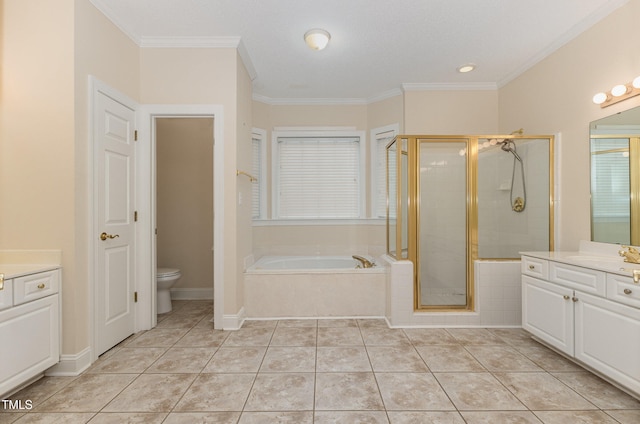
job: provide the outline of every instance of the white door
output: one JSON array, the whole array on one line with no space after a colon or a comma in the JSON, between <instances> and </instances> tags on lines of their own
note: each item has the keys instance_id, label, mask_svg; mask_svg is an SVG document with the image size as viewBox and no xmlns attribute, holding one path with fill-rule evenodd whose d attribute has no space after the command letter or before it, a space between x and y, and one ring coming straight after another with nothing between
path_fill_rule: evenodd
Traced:
<instances>
[{"instance_id":1,"label":"white door","mask_svg":"<svg viewBox=\"0 0 640 424\"><path fill-rule=\"evenodd\" d=\"M134 304L135 246L134 217L134 197L135 157L134 152L135 110L109 97L97 90L94 97L93 136L94 148L94 215L95 289L94 293L95 305L95 343L96 355L103 353L133 333L135 326Z\"/></svg>"}]
</instances>

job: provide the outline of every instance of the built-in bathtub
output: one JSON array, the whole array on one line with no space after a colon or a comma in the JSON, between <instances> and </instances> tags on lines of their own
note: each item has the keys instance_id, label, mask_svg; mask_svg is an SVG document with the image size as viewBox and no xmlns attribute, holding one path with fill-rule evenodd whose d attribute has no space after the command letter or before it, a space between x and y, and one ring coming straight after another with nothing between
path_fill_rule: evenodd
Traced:
<instances>
[{"instance_id":1,"label":"built-in bathtub","mask_svg":"<svg viewBox=\"0 0 640 424\"><path fill-rule=\"evenodd\" d=\"M361 263L350 256L263 256L244 272L244 311L247 318L268 318L381 317L385 316L385 291L386 269L382 264L371 268L356 268Z\"/></svg>"}]
</instances>

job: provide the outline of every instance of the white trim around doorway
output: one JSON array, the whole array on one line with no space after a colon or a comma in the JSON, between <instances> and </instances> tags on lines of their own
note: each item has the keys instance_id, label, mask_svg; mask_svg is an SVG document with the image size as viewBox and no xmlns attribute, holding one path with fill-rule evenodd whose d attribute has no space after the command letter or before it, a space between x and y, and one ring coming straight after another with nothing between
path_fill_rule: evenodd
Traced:
<instances>
[{"instance_id":1,"label":"white trim around doorway","mask_svg":"<svg viewBox=\"0 0 640 424\"><path fill-rule=\"evenodd\" d=\"M139 244L138 269L138 281L151 281L150 295L155 296L156 284L156 247L155 243L156 215L156 170L155 166L156 158L155 136L153 123L156 118L187 117L214 117L214 144L213 201L214 205L213 240L213 276L215 284L213 284L214 310L214 328L223 328L224 294L224 259L223 255L224 215L224 174L223 105L175 105L142 105L140 109L138 153L137 157L139 174L136 199L140 216L150 216L149 225L141 225L138 230L138 240L146 242ZM155 302L152 302L152 310L147 314L150 318L148 329L156 325L156 315Z\"/></svg>"}]
</instances>

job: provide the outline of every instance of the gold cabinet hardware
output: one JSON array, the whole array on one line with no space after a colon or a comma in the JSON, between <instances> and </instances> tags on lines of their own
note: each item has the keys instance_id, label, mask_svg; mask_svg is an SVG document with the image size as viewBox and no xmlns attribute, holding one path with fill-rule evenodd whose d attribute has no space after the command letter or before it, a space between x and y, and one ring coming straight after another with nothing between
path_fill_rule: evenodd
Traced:
<instances>
[{"instance_id":1,"label":"gold cabinet hardware","mask_svg":"<svg viewBox=\"0 0 640 424\"><path fill-rule=\"evenodd\" d=\"M106 234L108 233L104 232L102 234L101 232L100 238L103 242L104 241L108 239L113 239L119 237L119 235L118 234L114 235Z\"/></svg>"},{"instance_id":2,"label":"gold cabinet hardware","mask_svg":"<svg viewBox=\"0 0 640 424\"><path fill-rule=\"evenodd\" d=\"M0 290L3 290L4 288L4 273L0 273Z\"/></svg>"},{"instance_id":3,"label":"gold cabinet hardware","mask_svg":"<svg viewBox=\"0 0 640 424\"><path fill-rule=\"evenodd\" d=\"M529 269L532 270L536 269L535 268L535 266L533 265L529 265Z\"/></svg>"},{"instance_id":4,"label":"gold cabinet hardware","mask_svg":"<svg viewBox=\"0 0 640 424\"><path fill-rule=\"evenodd\" d=\"M574 296L573 298L572 296L572 301L575 302L577 302L579 299L578 298Z\"/></svg>"},{"instance_id":5,"label":"gold cabinet hardware","mask_svg":"<svg viewBox=\"0 0 640 424\"><path fill-rule=\"evenodd\" d=\"M624 289L623 293L624 291L625 294L630 295L632 292L633 291L627 288L628 289Z\"/></svg>"},{"instance_id":6,"label":"gold cabinet hardware","mask_svg":"<svg viewBox=\"0 0 640 424\"><path fill-rule=\"evenodd\" d=\"M562 297L566 300L569 300L570 298L570 296L566 295L565 295Z\"/></svg>"},{"instance_id":7,"label":"gold cabinet hardware","mask_svg":"<svg viewBox=\"0 0 640 424\"><path fill-rule=\"evenodd\" d=\"M44 283L42 283L38 285L37 286L38 289L43 289L45 288L45 284Z\"/></svg>"}]
</instances>

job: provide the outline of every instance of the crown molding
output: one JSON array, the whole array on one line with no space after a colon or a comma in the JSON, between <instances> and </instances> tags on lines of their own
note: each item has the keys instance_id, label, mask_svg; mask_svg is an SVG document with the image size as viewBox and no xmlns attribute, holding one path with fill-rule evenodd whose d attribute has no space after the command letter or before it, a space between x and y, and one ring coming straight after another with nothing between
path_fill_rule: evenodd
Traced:
<instances>
[{"instance_id":1,"label":"crown molding","mask_svg":"<svg viewBox=\"0 0 640 424\"><path fill-rule=\"evenodd\" d=\"M270 105L313 105L317 106L324 105L328 106L335 105L366 105L387 99L393 97L403 95L402 90L398 89L392 89L367 98L272 98L254 93L253 96L253 100Z\"/></svg>"},{"instance_id":2,"label":"crown molding","mask_svg":"<svg viewBox=\"0 0 640 424\"><path fill-rule=\"evenodd\" d=\"M526 62L497 82L498 88L501 88L518 77L569 42L584 32L609 15L615 10L626 4L630 0L610 0L583 20L572 27L560 37L551 44L530 58Z\"/></svg>"},{"instance_id":3,"label":"crown molding","mask_svg":"<svg viewBox=\"0 0 640 424\"><path fill-rule=\"evenodd\" d=\"M403 83L402 88L404 92L411 91L478 91L485 90L489 91L498 89L497 83L423 83Z\"/></svg>"}]
</instances>

